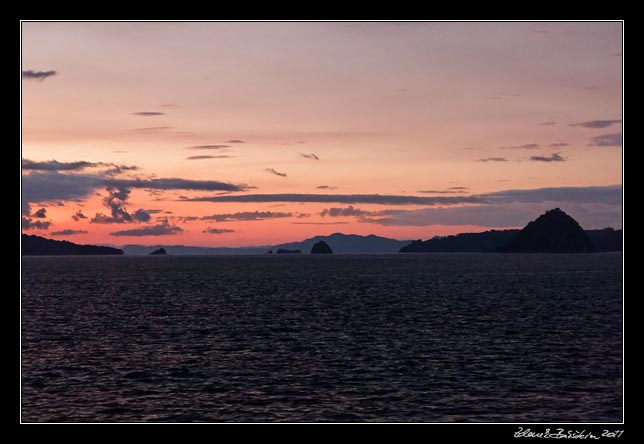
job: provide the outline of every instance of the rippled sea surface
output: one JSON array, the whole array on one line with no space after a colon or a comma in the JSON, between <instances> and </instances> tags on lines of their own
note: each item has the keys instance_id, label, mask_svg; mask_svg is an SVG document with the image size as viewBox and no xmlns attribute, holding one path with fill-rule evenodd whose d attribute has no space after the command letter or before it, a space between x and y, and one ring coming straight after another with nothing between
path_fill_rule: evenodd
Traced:
<instances>
[{"instance_id":1,"label":"rippled sea surface","mask_svg":"<svg viewBox=\"0 0 644 444\"><path fill-rule=\"evenodd\" d=\"M427 255L340 256L289 256L25 257L22 263L22 420L77 422L275 422L601 422L622 421L622 254L562 255L431 254Z\"/></svg>"}]
</instances>

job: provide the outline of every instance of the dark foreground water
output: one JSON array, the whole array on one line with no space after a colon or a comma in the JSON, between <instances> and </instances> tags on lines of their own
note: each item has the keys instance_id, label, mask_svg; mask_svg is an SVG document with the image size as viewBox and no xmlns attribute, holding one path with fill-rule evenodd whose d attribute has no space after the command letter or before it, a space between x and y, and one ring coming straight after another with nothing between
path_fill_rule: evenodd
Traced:
<instances>
[{"instance_id":1,"label":"dark foreground water","mask_svg":"<svg viewBox=\"0 0 644 444\"><path fill-rule=\"evenodd\" d=\"M622 420L622 254L567 255L434 255L367 256L87 257L26 257L22 265L22 421L226 421L533 422L601 422Z\"/></svg>"}]
</instances>

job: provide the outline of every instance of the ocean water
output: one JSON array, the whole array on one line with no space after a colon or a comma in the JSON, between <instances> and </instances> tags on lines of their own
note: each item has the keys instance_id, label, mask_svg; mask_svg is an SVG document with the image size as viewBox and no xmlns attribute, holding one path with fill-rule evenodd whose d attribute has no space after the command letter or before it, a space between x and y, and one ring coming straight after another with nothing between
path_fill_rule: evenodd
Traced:
<instances>
[{"instance_id":1,"label":"ocean water","mask_svg":"<svg viewBox=\"0 0 644 444\"><path fill-rule=\"evenodd\" d=\"M25 257L22 261L22 370L21 407L23 422L278 422L617 422L622 420L622 254L551 255L433 254L365 256L305 256Z\"/></svg>"}]
</instances>

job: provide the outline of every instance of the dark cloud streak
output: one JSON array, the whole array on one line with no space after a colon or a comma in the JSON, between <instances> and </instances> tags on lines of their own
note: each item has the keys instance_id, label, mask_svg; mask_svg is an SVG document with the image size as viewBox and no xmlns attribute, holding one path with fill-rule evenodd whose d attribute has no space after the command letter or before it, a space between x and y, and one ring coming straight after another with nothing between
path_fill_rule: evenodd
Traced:
<instances>
[{"instance_id":1,"label":"dark cloud streak","mask_svg":"<svg viewBox=\"0 0 644 444\"><path fill-rule=\"evenodd\" d=\"M89 231L81 230L66 229L64 230L51 232L50 235L55 236L63 236L81 234L87 234L88 232Z\"/></svg>"},{"instance_id":2,"label":"dark cloud streak","mask_svg":"<svg viewBox=\"0 0 644 444\"><path fill-rule=\"evenodd\" d=\"M590 204L621 205L621 199L622 185L614 185L612 186L584 187L557 187L520 190L507 190L480 195L491 203L524 203L565 202L579 204Z\"/></svg>"},{"instance_id":3,"label":"dark cloud streak","mask_svg":"<svg viewBox=\"0 0 644 444\"><path fill-rule=\"evenodd\" d=\"M567 160L561 156L557 153L554 153L550 156L534 156L530 157L531 162L532 161L549 162L563 162Z\"/></svg>"},{"instance_id":4,"label":"dark cloud streak","mask_svg":"<svg viewBox=\"0 0 644 444\"><path fill-rule=\"evenodd\" d=\"M202 197L187 199L187 201L218 202L300 202L335 203L355 204L360 203L369 204L392 205L430 205L472 203L484 203L483 199L476 196L434 196L430 197L418 196L387 195L371 194L338 195L330 194L245 194L247 195L227 196L216 196Z\"/></svg>"},{"instance_id":5,"label":"dark cloud streak","mask_svg":"<svg viewBox=\"0 0 644 444\"><path fill-rule=\"evenodd\" d=\"M269 219L293 217L293 213L289 213L265 211L255 211L253 212L241 212L233 213L215 214L201 217L200 220L209 220L218 222L237 221L255 221Z\"/></svg>"},{"instance_id":6,"label":"dark cloud streak","mask_svg":"<svg viewBox=\"0 0 644 444\"><path fill-rule=\"evenodd\" d=\"M228 229L210 228L206 228L208 229L202 231L203 233L214 234L219 234L232 233L236 231L234 230Z\"/></svg>"},{"instance_id":7,"label":"dark cloud streak","mask_svg":"<svg viewBox=\"0 0 644 444\"><path fill-rule=\"evenodd\" d=\"M622 133L612 133L610 134L605 134L594 137L591 140L591 146L614 147L622 147Z\"/></svg>"},{"instance_id":8,"label":"dark cloud streak","mask_svg":"<svg viewBox=\"0 0 644 444\"><path fill-rule=\"evenodd\" d=\"M151 127L137 128L130 130L132 132L144 134L153 134L161 132L167 130L174 128L170 126L158 126L156 127Z\"/></svg>"},{"instance_id":9,"label":"dark cloud streak","mask_svg":"<svg viewBox=\"0 0 644 444\"><path fill-rule=\"evenodd\" d=\"M55 171L36 172L22 176L22 190L23 206L26 210L27 203L46 202L61 200L71 200L84 198L98 188L115 187L120 187L155 190L183 190L206 191L244 191L251 188L243 184L238 185L216 181L208 181L173 178L145 179L120 179L98 174L62 174Z\"/></svg>"},{"instance_id":10,"label":"dark cloud streak","mask_svg":"<svg viewBox=\"0 0 644 444\"><path fill-rule=\"evenodd\" d=\"M343 221L340 221L336 222L291 222L291 224L304 225L331 225L348 224L348 222Z\"/></svg>"},{"instance_id":11,"label":"dark cloud streak","mask_svg":"<svg viewBox=\"0 0 644 444\"><path fill-rule=\"evenodd\" d=\"M25 79L43 81L47 78L58 75L57 71L53 70L45 71L23 70L22 73L22 78Z\"/></svg>"},{"instance_id":12,"label":"dark cloud streak","mask_svg":"<svg viewBox=\"0 0 644 444\"><path fill-rule=\"evenodd\" d=\"M115 186L119 185L134 188L143 188L159 190L175 190L177 189L203 191L243 191L249 188L247 185L236 185L228 183L216 181L194 180L175 178L161 178L157 179L149 179L145 180L139 179L119 179L107 180L106 183L111 184Z\"/></svg>"},{"instance_id":13,"label":"dark cloud streak","mask_svg":"<svg viewBox=\"0 0 644 444\"><path fill-rule=\"evenodd\" d=\"M500 147L498 148L501 149L513 149L511 150L518 149L536 149L540 148L540 145L533 143L528 143L530 144L526 144L518 146Z\"/></svg>"},{"instance_id":14,"label":"dark cloud streak","mask_svg":"<svg viewBox=\"0 0 644 444\"><path fill-rule=\"evenodd\" d=\"M503 157L489 157L487 158L481 158L476 161L480 162L507 162L507 159Z\"/></svg>"},{"instance_id":15,"label":"dark cloud streak","mask_svg":"<svg viewBox=\"0 0 644 444\"><path fill-rule=\"evenodd\" d=\"M230 147L230 145L218 144L214 145L199 145L186 147L185 149L198 150L218 150L228 148Z\"/></svg>"},{"instance_id":16,"label":"dark cloud streak","mask_svg":"<svg viewBox=\"0 0 644 444\"><path fill-rule=\"evenodd\" d=\"M85 161L69 162L59 162L55 160L41 162L37 162L26 159L22 159L21 165L23 170L55 171L75 171L89 168L113 165L108 163L98 162L94 163Z\"/></svg>"},{"instance_id":17,"label":"dark cloud streak","mask_svg":"<svg viewBox=\"0 0 644 444\"><path fill-rule=\"evenodd\" d=\"M265 168L264 171L281 177L287 177L287 174L283 172L276 171L275 169L271 168Z\"/></svg>"},{"instance_id":18,"label":"dark cloud streak","mask_svg":"<svg viewBox=\"0 0 644 444\"><path fill-rule=\"evenodd\" d=\"M263 203L280 202L326 203L399 205L441 205L509 203L572 202L580 204L598 204L617 205L621 204L621 185L599 187L572 187L542 188L523 190L507 190L491 193L467 196L411 196L368 194L347 195L319 194L256 194L216 196L193 198L186 201Z\"/></svg>"},{"instance_id":19,"label":"dark cloud streak","mask_svg":"<svg viewBox=\"0 0 644 444\"><path fill-rule=\"evenodd\" d=\"M334 208L324 209L320 214L320 216L324 217L328 215L330 217L345 217L362 216L371 215L372 213L367 211L361 210L352 206L344 208Z\"/></svg>"},{"instance_id":20,"label":"dark cloud streak","mask_svg":"<svg viewBox=\"0 0 644 444\"><path fill-rule=\"evenodd\" d=\"M224 155L211 156L209 155L200 155L196 156L192 156L186 157L186 160L197 160L216 159L227 158L231 158L234 156Z\"/></svg>"},{"instance_id":21,"label":"dark cloud streak","mask_svg":"<svg viewBox=\"0 0 644 444\"><path fill-rule=\"evenodd\" d=\"M165 223L159 225L144 227L133 229L127 230L123 230L110 233L110 235L115 236L151 236L174 235L184 232L182 228L178 226L172 226Z\"/></svg>"},{"instance_id":22,"label":"dark cloud streak","mask_svg":"<svg viewBox=\"0 0 644 444\"><path fill-rule=\"evenodd\" d=\"M606 128L611 126L622 122L622 120L593 120L591 121L581 122L579 123L569 124L570 127L580 127L596 129Z\"/></svg>"}]
</instances>

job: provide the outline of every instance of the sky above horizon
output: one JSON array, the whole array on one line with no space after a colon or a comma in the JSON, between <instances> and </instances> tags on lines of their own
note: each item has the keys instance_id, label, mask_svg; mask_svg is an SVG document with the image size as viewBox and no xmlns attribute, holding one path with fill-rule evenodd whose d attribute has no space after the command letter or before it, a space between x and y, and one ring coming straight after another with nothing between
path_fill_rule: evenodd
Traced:
<instances>
[{"instance_id":1,"label":"sky above horizon","mask_svg":"<svg viewBox=\"0 0 644 444\"><path fill-rule=\"evenodd\" d=\"M77 243L225 246L273 245L336 232L377 235L400 239L427 239L437 235L521 227L549 208L560 207L587 229L622 226L622 22L22 22L22 231Z\"/></svg>"}]
</instances>

